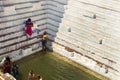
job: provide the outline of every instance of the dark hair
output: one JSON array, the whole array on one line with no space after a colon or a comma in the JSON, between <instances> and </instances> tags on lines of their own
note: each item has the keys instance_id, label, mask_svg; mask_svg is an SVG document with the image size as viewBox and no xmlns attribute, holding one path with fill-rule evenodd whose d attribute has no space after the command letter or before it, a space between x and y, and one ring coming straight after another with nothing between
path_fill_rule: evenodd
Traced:
<instances>
[{"instance_id":1,"label":"dark hair","mask_svg":"<svg viewBox=\"0 0 120 80\"><path fill-rule=\"evenodd\" d=\"M28 72L31 74L33 74L33 71L31 70Z\"/></svg>"},{"instance_id":2,"label":"dark hair","mask_svg":"<svg viewBox=\"0 0 120 80\"><path fill-rule=\"evenodd\" d=\"M44 30L43 35L46 35L48 33L45 31Z\"/></svg>"},{"instance_id":3,"label":"dark hair","mask_svg":"<svg viewBox=\"0 0 120 80\"><path fill-rule=\"evenodd\" d=\"M28 18L28 22L31 22L31 18Z\"/></svg>"},{"instance_id":4,"label":"dark hair","mask_svg":"<svg viewBox=\"0 0 120 80\"><path fill-rule=\"evenodd\" d=\"M11 62L10 57L8 56L6 56L6 60L10 62Z\"/></svg>"},{"instance_id":5,"label":"dark hair","mask_svg":"<svg viewBox=\"0 0 120 80\"><path fill-rule=\"evenodd\" d=\"M37 77L39 79L42 77L38 74Z\"/></svg>"}]
</instances>

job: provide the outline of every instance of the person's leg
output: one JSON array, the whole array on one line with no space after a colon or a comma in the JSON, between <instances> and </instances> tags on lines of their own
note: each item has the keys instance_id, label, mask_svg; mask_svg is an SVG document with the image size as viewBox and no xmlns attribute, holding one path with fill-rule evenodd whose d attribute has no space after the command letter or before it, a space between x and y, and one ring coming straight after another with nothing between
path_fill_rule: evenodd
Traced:
<instances>
[{"instance_id":1,"label":"person's leg","mask_svg":"<svg viewBox=\"0 0 120 80\"><path fill-rule=\"evenodd\" d=\"M42 52L44 48L43 44L43 40L41 40L42 50Z\"/></svg>"},{"instance_id":2,"label":"person's leg","mask_svg":"<svg viewBox=\"0 0 120 80\"><path fill-rule=\"evenodd\" d=\"M44 51L44 45L42 45L42 51Z\"/></svg>"},{"instance_id":3,"label":"person's leg","mask_svg":"<svg viewBox=\"0 0 120 80\"><path fill-rule=\"evenodd\" d=\"M42 51L44 51L45 45L45 40L40 41L42 42Z\"/></svg>"},{"instance_id":4,"label":"person's leg","mask_svg":"<svg viewBox=\"0 0 120 80\"><path fill-rule=\"evenodd\" d=\"M44 45L44 51L46 51L46 45Z\"/></svg>"},{"instance_id":5,"label":"person's leg","mask_svg":"<svg viewBox=\"0 0 120 80\"><path fill-rule=\"evenodd\" d=\"M45 39L45 43L44 50L47 51L47 41Z\"/></svg>"}]
</instances>

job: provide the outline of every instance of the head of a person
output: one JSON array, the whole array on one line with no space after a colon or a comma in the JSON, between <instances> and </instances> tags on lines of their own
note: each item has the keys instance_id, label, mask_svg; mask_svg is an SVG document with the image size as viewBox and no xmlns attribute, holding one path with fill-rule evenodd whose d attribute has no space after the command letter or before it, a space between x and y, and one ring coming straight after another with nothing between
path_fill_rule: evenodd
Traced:
<instances>
[{"instance_id":1,"label":"head of a person","mask_svg":"<svg viewBox=\"0 0 120 80\"><path fill-rule=\"evenodd\" d=\"M10 62L11 62L10 59L10 57L8 56L6 56L6 60Z\"/></svg>"},{"instance_id":2,"label":"head of a person","mask_svg":"<svg viewBox=\"0 0 120 80\"><path fill-rule=\"evenodd\" d=\"M28 18L28 22L31 22L31 18Z\"/></svg>"},{"instance_id":3,"label":"head of a person","mask_svg":"<svg viewBox=\"0 0 120 80\"><path fill-rule=\"evenodd\" d=\"M41 77L39 73L37 76L38 79L41 79Z\"/></svg>"},{"instance_id":4,"label":"head of a person","mask_svg":"<svg viewBox=\"0 0 120 80\"><path fill-rule=\"evenodd\" d=\"M33 74L33 71L31 70L28 72L31 74Z\"/></svg>"},{"instance_id":5,"label":"head of a person","mask_svg":"<svg viewBox=\"0 0 120 80\"><path fill-rule=\"evenodd\" d=\"M48 33L45 31L44 30L43 35L46 35Z\"/></svg>"}]
</instances>

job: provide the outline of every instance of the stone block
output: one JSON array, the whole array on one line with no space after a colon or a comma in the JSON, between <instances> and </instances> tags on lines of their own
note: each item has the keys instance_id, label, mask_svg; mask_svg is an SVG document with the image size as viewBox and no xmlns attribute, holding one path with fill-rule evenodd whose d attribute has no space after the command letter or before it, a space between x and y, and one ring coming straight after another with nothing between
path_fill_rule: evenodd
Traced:
<instances>
[{"instance_id":1,"label":"stone block","mask_svg":"<svg viewBox=\"0 0 120 80\"><path fill-rule=\"evenodd\" d=\"M30 47L26 48L25 47L22 51L23 57L30 55L32 51L32 48Z\"/></svg>"},{"instance_id":2,"label":"stone block","mask_svg":"<svg viewBox=\"0 0 120 80\"><path fill-rule=\"evenodd\" d=\"M63 14L59 12L56 11L56 12L52 10L48 10L48 13L51 14L56 15L62 17L63 17Z\"/></svg>"},{"instance_id":3,"label":"stone block","mask_svg":"<svg viewBox=\"0 0 120 80\"><path fill-rule=\"evenodd\" d=\"M41 6L41 5L40 1L39 3L34 3L32 8L33 12L35 10L39 10Z\"/></svg>"},{"instance_id":4,"label":"stone block","mask_svg":"<svg viewBox=\"0 0 120 80\"><path fill-rule=\"evenodd\" d=\"M13 52L8 56L10 57L12 61L14 61L18 60L22 58L22 51L20 50L18 50Z\"/></svg>"},{"instance_id":5,"label":"stone block","mask_svg":"<svg viewBox=\"0 0 120 80\"><path fill-rule=\"evenodd\" d=\"M7 15L16 14L15 7L16 6L10 6L8 7L4 7L4 15Z\"/></svg>"}]
</instances>

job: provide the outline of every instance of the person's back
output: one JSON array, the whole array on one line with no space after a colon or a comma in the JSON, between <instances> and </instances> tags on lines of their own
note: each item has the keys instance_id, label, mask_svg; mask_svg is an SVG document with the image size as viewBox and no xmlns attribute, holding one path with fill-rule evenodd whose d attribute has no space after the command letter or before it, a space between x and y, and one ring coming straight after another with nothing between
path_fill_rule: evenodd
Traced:
<instances>
[{"instance_id":1,"label":"person's back","mask_svg":"<svg viewBox=\"0 0 120 80\"><path fill-rule=\"evenodd\" d=\"M33 23L31 22L27 22L26 25L26 27L33 27Z\"/></svg>"}]
</instances>

